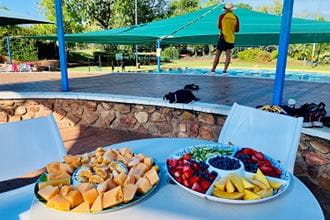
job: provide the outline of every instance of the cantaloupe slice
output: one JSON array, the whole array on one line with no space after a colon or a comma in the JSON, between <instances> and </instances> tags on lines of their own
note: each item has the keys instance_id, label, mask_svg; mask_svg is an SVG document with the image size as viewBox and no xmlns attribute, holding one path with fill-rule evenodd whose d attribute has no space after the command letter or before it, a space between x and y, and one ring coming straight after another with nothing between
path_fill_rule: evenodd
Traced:
<instances>
[{"instance_id":1,"label":"cantaloupe slice","mask_svg":"<svg viewBox=\"0 0 330 220\"><path fill-rule=\"evenodd\" d=\"M146 172L144 176L148 179L152 186L156 184L157 182L158 184L159 178L158 173L153 169L149 170L148 172Z\"/></svg>"},{"instance_id":2,"label":"cantaloupe slice","mask_svg":"<svg viewBox=\"0 0 330 220\"><path fill-rule=\"evenodd\" d=\"M77 184L75 187L78 191L82 193L87 191L88 190L93 188L94 186L92 184L88 183L80 183L81 184Z\"/></svg>"},{"instance_id":3,"label":"cantaloupe slice","mask_svg":"<svg viewBox=\"0 0 330 220\"><path fill-rule=\"evenodd\" d=\"M38 191L38 194L43 198L48 201L58 194L59 192L59 188L57 186L53 186L49 185L45 187Z\"/></svg>"},{"instance_id":4,"label":"cantaloupe slice","mask_svg":"<svg viewBox=\"0 0 330 220\"><path fill-rule=\"evenodd\" d=\"M110 207L114 206L123 202L123 194L121 186L118 186L110 190L103 194L103 207L104 209Z\"/></svg>"},{"instance_id":5,"label":"cantaloupe slice","mask_svg":"<svg viewBox=\"0 0 330 220\"><path fill-rule=\"evenodd\" d=\"M142 178L141 178L137 181L136 186L137 184L137 192L141 194L143 194L149 191L151 188L152 187L148 179L144 177Z\"/></svg>"},{"instance_id":6,"label":"cantaloupe slice","mask_svg":"<svg viewBox=\"0 0 330 220\"><path fill-rule=\"evenodd\" d=\"M59 209L57 210L69 211L70 209L70 202L68 201L59 194L58 194L55 196L47 202L47 207L52 208Z\"/></svg>"},{"instance_id":7,"label":"cantaloupe slice","mask_svg":"<svg viewBox=\"0 0 330 220\"><path fill-rule=\"evenodd\" d=\"M128 184L123 187L123 191L124 203L127 203L133 199L135 195L137 190L137 186L133 184Z\"/></svg>"},{"instance_id":8,"label":"cantaloupe slice","mask_svg":"<svg viewBox=\"0 0 330 220\"><path fill-rule=\"evenodd\" d=\"M43 189L45 187L49 185L55 186L62 185L70 185L70 178L65 178L63 179L59 179L49 180L45 182L42 182L38 183L38 185L39 189Z\"/></svg>"},{"instance_id":9,"label":"cantaloupe slice","mask_svg":"<svg viewBox=\"0 0 330 220\"><path fill-rule=\"evenodd\" d=\"M147 165L149 169L151 168L153 164L153 160L149 157L145 157L143 161L143 163Z\"/></svg>"},{"instance_id":10,"label":"cantaloupe slice","mask_svg":"<svg viewBox=\"0 0 330 220\"><path fill-rule=\"evenodd\" d=\"M91 208L91 211L94 212L102 211L103 209L103 194L99 194L95 201L94 202Z\"/></svg>"},{"instance_id":11,"label":"cantaloupe slice","mask_svg":"<svg viewBox=\"0 0 330 220\"><path fill-rule=\"evenodd\" d=\"M135 178L132 176L130 175L126 177L126 180L125 180L123 185L132 184L136 183L135 182Z\"/></svg>"},{"instance_id":12,"label":"cantaloupe slice","mask_svg":"<svg viewBox=\"0 0 330 220\"><path fill-rule=\"evenodd\" d=\"M90 207L96 199L98 195L98 193L96 189L95 188L91 188L93 189L90 189L82 193L82 194L84 201L90 202L89 203Z\"/></svg>"},{"instance_id":13,"label":"cantaloupe slice","mask_svg":"<svg viewBox=\"0 0 330 220\"><path fill-rule=\"evenodd\" d=\"M89 213L90 211L90 206L88 202L86 201L80 204L80 205L75 208L71 210L72 212L85 213Z\"/></svg>"},{"instance_id":14,"label":"cantaloupe slice","mask_svg":"<svg viewBox=\"0 0 330 220\"><path fill-rule=\"evenodd\" d=\"M71 191L67 194L62 196L66 199L66 200L70 202L70 207L71 209L74 208L84 202L84 200L81 193L79 191L75 190Z\"/></svg>"},{"instance_id":15,"label":"cantaloupe slice","mask_svg":"<svg viewBox=\"0 0 330 220\"><path fill-rule=\"evenodd\" d=\"M114 177L113 180L117 185L123 185L125 180L126 180L127 175L124 173L120 173L120 174Z\"/></svg>"},{"instance_id":16,"label":"cantaloupe slice","mask_svg":"<svg viewBox=\"0 0 330 220\"><path fill-rule=\"evenodd\" d=\"M144 163L139 163L136 167L136 169L138 169L142 171L142 173L144 173L149 170L149 167Z\"/></svg>"}]
</instances>

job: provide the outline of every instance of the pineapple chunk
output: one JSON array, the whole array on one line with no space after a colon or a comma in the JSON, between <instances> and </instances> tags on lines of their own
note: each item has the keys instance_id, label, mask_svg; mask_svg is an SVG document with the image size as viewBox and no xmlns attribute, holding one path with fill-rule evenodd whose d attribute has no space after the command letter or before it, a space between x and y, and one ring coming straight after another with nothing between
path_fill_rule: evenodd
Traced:
<instances>
[{"instance_id":1,"label":"pineapple chunk","mask_svg":"<svg viewBox=\"0 0 330 220\"><path fill-rule=\"evenodd\" d=\"M279 189L281 187L281 183L269 180L268 181L272 189L273 188L275 190Z\"/></svg>"},{"instance_id":2,"label":"pineapple chunk","mask_svg":"<svg viewBox=\"0 0 330 220\"><path fill-rule=\"evenodd\" d=\"M273 195L273 189L271 188L267 188L269 189L265 189L258 192L256 193L262 198L264 198L269 197Z\"/></svg>"},{"instance_id":3,"label":"pineapple chunk","mask_svg":"<svg viewBox=\"0 0 330 220\"><path fill-rule=\"evenodd\" d=\"M243 198L245 194L244 193L236 192L231 192L233 193L226 192L219 190L215 189L213 192L213 196L214 195L221 198L229 199L238 200L236 199L241 199Z\"/></svg>"},{"instance_id":4,"label":"pineapple chunk","mask_svg":"<svg viewBox=\"0 0 330 220\"><path fill-rule=\"evenodd\" d=\"M233 184L237 190L239 192L244 193L244 189L243 184L241 180L238 176L234 175L230 175L229 178L229 179Z\"/></svg>"},{"instance_id":5,"label":"pineapple chunk","mask_svg":"<svg viewBox=\"0 0 330 220\"><path fill-rule=\"evenodd\" d=\"M254 200L261 199L261 196L249 190L245 189L245 194L243 199L246 200Z\"/></svg>"},{"instance_id":6,"label":"pineapple chunk","mask_svg":"<svg viewBox=\"0 0 330 220\"><path fill-rule=\"evenodd\" d=\"M267 179L260 169L257 169L256 176L255 174L255 179L260 181L261 182L268 188L269 188L271 187Z\"/></svg>"},{"instance_id":7,"label":"pineapple chunk","mask_svg":"<svg viewBox=\"0 0 330 220\"><path fill-rule=\"evenodd\" d=\"M227 179L226 186L227 187L225 187L227 192L230 193L234 192L235 190L235 188L230 180L231 179Z\"/></svg>"},{"instance_id":8,"label":"pineapple chunk","mask_svg":"<svg viewBox=\"0 0 330 220\"><path fill-rule=\"evenodd\" d=\"M226 191L225 190L227 179L225 178L223 178L221 179L214 184L215 188L222 191Z\"/></svg>"}]
</instances>

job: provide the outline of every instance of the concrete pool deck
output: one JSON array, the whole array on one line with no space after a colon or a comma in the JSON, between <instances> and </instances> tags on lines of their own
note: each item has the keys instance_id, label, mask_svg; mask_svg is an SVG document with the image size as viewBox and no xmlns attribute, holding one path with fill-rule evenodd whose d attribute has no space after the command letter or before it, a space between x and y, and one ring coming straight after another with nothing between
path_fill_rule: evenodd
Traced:
<instances>
[{"instance_id":1,"label":"concrete pool deck","mask_svg":"<svg viewBox=\"0 0 330 220\"><path fill-rule=\"evenodd\" d=\"M197 97L201 99L201 102L224 105L231 105L235 102L253 107L263 104L268 104L272 102L273 80L269 79L244 78L236 77L186 75L177 75L134 73L123 73L101 74L86 73L82 74L78 73L70 73L70 86L71 92L96 93L145 97L161 98L168 92L183 88L185 84L189 84L194 83L199 85L201 89L195 93ZM6 91L19 93L24 92L60 92L60 73L16 73L0 74L0 92ZM330 107L330 84L326 83L321 83L301 81L294 81L290 80L285 82L283 101L285 102L288 98L293 97L297 100L297 105L314 102L319 104L320 100Z\"/></svg>"}]
</instances>

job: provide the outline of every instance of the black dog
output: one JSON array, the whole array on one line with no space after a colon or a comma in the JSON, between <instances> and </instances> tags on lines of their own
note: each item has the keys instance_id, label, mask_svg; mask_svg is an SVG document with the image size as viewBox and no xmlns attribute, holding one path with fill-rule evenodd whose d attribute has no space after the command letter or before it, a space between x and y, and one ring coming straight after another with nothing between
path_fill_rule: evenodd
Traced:
<instances>
[{"instance_id":1,"label":"black dog","mask_svg":"<svg viewBox=\"0 0 330 220\"><path fill-rule=\"evenodd\" d=\"M184 89L190 90L194 91L192 90L199 90L199 86L194 84L188 84L184 86Z\"/></svg>"},{"instance_id":2,"label":"black dog","mask_svg":"<svg viewBox=\"0 0 330 220\"><path fill-rule=\"evenodd\" d=\"M163 100L169 100L170 103L189 103L193 101L196 101L201 100L195 96L190 90L185 89L181 89L174 92L169 92L168 94L164 95Z\"/></svg>"}]
</instances>

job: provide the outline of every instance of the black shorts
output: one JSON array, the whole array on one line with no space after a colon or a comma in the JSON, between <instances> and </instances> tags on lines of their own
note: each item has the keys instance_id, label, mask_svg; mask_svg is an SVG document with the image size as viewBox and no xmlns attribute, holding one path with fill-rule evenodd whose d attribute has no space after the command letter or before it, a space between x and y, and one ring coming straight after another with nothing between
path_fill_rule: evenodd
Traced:
<instances>
[{"instance_id":1,"label":"black shorts","mask_svg":"<svg viewBox=\"0 0 330 220\"><path fill-rule=\"evenodd\" d=\"M227 43L222 35L221 37L219 37L217 45L217 49L221 51L224 51L229 50L234 48L234 43Z\"/></svg>"}]
</instances>

